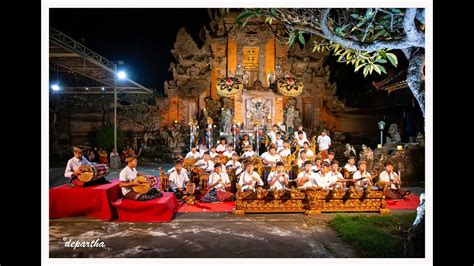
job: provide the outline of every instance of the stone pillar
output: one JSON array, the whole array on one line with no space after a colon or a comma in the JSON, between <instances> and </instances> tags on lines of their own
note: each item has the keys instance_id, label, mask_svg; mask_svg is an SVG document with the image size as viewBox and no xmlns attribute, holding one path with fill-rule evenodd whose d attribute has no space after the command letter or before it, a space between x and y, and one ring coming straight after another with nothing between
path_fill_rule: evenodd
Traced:
<instances>
[{"instance_id":1,"label":"stone pillar","mask_svg":"<svg viewBox=\"0 0 474 266\"><path fill-rule=\"evenodd\" d=\"M265 66L265 78L263 82L264 87L269 87L270 85L267 78L269 74L275 70L275 40L274 38L270 38L267 42L265 51L266 55Z\"/></svg>"},{"instance_id":2,"label":"stone pillar","mask_svg":"<svg viewBox=\"0 0 474 266\"><path fill-rule=\"evenodd\" d=\"M283 102L283 96L276 96L275 99L275 105L274 120L274 124L282 123L282 124L284 123L283 118L284 120Z\"/></svg>"},{"instance_id":3,"label":"stone pillar","mask_svg":"<svg viewBox=\"0 0 474 266\"><path fill-rule=\"evenodd\" d=\"M228 37L227 48L227 74L228 76L231 71L234 75L236 74L237 62L237 42L235 39L229 38Z\"/></svg>"}]
</instances>

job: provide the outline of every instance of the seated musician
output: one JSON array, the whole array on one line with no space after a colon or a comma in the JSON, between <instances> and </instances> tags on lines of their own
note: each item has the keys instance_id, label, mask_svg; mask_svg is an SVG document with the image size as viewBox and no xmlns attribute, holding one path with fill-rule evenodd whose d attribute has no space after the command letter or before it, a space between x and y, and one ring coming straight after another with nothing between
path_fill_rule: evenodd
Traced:
<instances>
[{"instance_id":1,"label":"seated musician","mask_svg":"<svg viewBox=\"0 0 474 266\"><path fill-rule=\"evenodd\" d=\"M355 185L356 188L360 189L364 188L368 186L372 186L372 182L370 173L366 170L366 161L362 160L358 161L359 170L354 173L352 179L356 181L354 185Z\"/></svg>"},{"instance_id":2,"label":"seated musician","mask_svg":"<svg viewBox=\"0 0 474 266\"><path fill-rule=\"evenodd\" d=\"M278 162L281 162L282 160L280 156L281 155L276 154L276 150L275 146L271 145L269 148L269 151L263 154L262 153L263 164L267 166L276 166L277 161Z\"/></svg>"},{"instance_id":3,"label":"seated musician","mask_svg":"<svg viewBox=\"0 0 474 266\"><path fill-rule=\"evenodd\" d=\"M286 157L290 155L291 153L290 145L288 140L284 140L286 141L283 141L283 146L278 148L277 150L277 154L278 154L282 157Z\"/></svg>"},{"instance_id":4,"label":"seated musician","mask_svg":"<svg viewBox=\"0 0 474 266\"><path fill-rule=\"evenodd\" d=\"M379 176L379 182L383 185L390 185L389 189L387 191L386 198L391 199L402 199L406 196L410 194L411 192L403 188L401 188L401 180L399 176L396 172L393 171L393 162L389 160L384 163L385 171L381 172Z\"/></svg>"},{"instance_id":5,"label":"seated musician","mask_svg":"<svg viewBox=\"0 0 474 266\"><path fill-rule=\"evenodd\" d=\"M331 149L328 153L328 157L326 159L330 161L331 162L333 161L335 156L335 152L332 150Z\"/></svg>"},{"instance_id":6,"label":"seated musician","mask_svg":"<svg viewBox=\"0 0 474 266\"><path fill-rule=\"evenodd\" d=\"M256 185L261 186L265 185L264 184L258 173L254 172L254 164L253 159L249 158L251 159L247 159L245 163L246 165L245 171L239 176L239 183L238 183L240 186L242 191L255 191L255 189Z\"/></svg>"},{"instance_id":7,"label":"seated musician","mask_svg":"<svg viewBox=\"0 0 474 266\"><path fill-rule=\"evenodd\" d=\"M299 153L299 157L296 163L298 167L299 168L303 168L306 161L308 161L306 154L306 151L305 150L301 150Z\"/></svg>"},{"instance_id":8,"label":"seated musician","mask_svg":"<svg viewBox=\"0 0 474 266\"><path fill-rule=\"evenodd\" d=\"M209 153L211 159L213 159L218 156L219 156L219 153L217 153L216 146L212 146L211 149L211 151Z\"/></svg>"},{"instance_id":9,"label":"seated musician","mask_svg":"<svg viewBox=\"0 0 474 266\"><path fill-rule=\"evenodd\" d=\"M227 150L222 154L225 156L230 159L232 158L234 152L233 149L233 144L231 143L227 145Z\"/></svg>"},{"instance_id":10,"label":"seated musician","mask_svg":"<svg viewBox=\"0 0 474 266\"><path fill-rule=\"evenodd\" d=\"M321 165L322 161L321 157L316 157L313 163L312 169L312 173L313 172L315 173L320 172L321 168Z\"/></svg>"},{"instance_id":11,"label":"seated musician","mask_svg":"<svg viewBox=\"0 0 474 266\"><path fill-rule=\"evenodd\" d=\"M272 143L277 149L277 150L282 147L283 147L283 140L280 138L282 137L281 132L277 132L276 134L276 138L274 142L273 140Z\"/></svg>"},{"instance_id":12,"label":"seated musician","mask_svg":"<svg viewBox=\"0 0 474 266\"><path fill-rule=\"evenodd\" d=\"M303 163L304 171L300 172L296 178L296 182L297 188L302 189L307 189L317 185L316 180L316 174L311 171L312 165L310 161L307 161Z\"/></svg>"},{"instance_id":13,"label":"seated musician","mask_svg":"<svg viewBox=\"0 0 474 266\"><path fill-rule=\"evenodd\" d=\"M355 164L355 158L354 156L350 156L345 166L344 167L347 172L349 172L350 175L353 175L357 170L357 168Z\"/></svg>"},{"instance_id":14,"label":"seated musician","mask_svg":"<svg viewBox=\"0 0 474 266\"><path fill-rule=\"evenodd\" d=\"M201 152L201 157L203 157L204 152L208 151L207 144L206 146L206 141L203 139L202 138L198 147L200 154Z\"/></svg>"},{"instance_id":15,"label":"seated musician","mask_svg":"<svg viewBox=\"0 0 474 266\"><path fill-rule=\"evenodd\" d=\"M193 145L191 148L191 151L187 153L187 156L186 154L185 159L193 159L197 160L201 158L203 156L196 150L198 149L197 145Z\"/></svg>"},{"instance_id":16,"label":"seated musician","mask_svg":"<svg viewBox=\"0 0 474 266\"><path fill-rule=\"evenodd\" d=\"M139 176L145 176L145 174L137 172L136 168L137 164L137 157L134 155L132 155L126 158L127 166L120 172L119 177L119 185L121 188L122 193L125 198L128 199L140 201L150 200L161 196L161 192L154 187L153 187L146 193L140 194L132 190L132 187L141 185L141 182L134 180Z\"/></svg>"},{"instance_id":17,"label":"seated musician","mask_svg":"<svg viewBox=\"0 0 474 266\"><path fill-rule=\"evenodd\" d=\"M272 127L271 131L268 134L269 138L270 136L270 140L273 144L276 140L276 136L278 129L278 125L274 124Z\"/></svg>"},{"instance_id":18,"label":"seated musician","mask_svg":"<svg viewBox=\"0 0 474 266\"><path fill-rule=\"evenodd\" d=\"M223 163L221 159L221 156L217 156L213 159L214 165L215 168L215 164L219 163L219 164L223 165ZM223 172L227 174L226 168L225 167L221 167L223 168L222 171Z\"/></svg>"},{"instance_id":19,"label":"seated musician","mask_svg":"<svg viewBox=\"0 0 474 266\"><path fill-rule=\"evenodd\" d=\"M303 148L306 152L306 156L309 157L314 157L314 153L313 152L310 148L309 146L310 146L309 142L307 141L305 141L303 147Z\"/></svg>"},{"instance_id":20,"label":"seated musician","mask_svg":"<svg viewBox=\"0 0 474 266\"><path fill-rule=\"evenodd\" d=\"M316 176L316 185L324 189L331 189L335 185L338 180L339 179L333 179L333 176L331 172L331 166L327 161L323 161L321 170L320 172L315 174Z\"/></svg>"},{"instance_id":21,"label":"seated musician","mask_svg":"<svg viewBox=\"0 0 474 266\"><path fill-rule=\"evenodd\" d=\"M205 151L207 152L204 152L204 156L203 159L200 160L195 163L194 166L197 167L205 172L211 172L214 168L214 162L211 160L209 151Z\"/></svg>"},{"instance_id":22,"label":"seated musician","mask_svg":"<svg viewBox=\"0 0 474 266\"><path fill-rule=\"evenodd\" d=\"M298 137L296 139L296 143L300 146L298 147L303 147L305 142L309 141L304 137L304 133L303 131L299 131L298 133Z\"/></svg>"},{"instance_id":23,"label":"seated musician","mask_svg":"<svg viewBox=\"0 0 474 266\"><path fill-rule=\"evenodd\" d=\"M331 180L331 184L330 187L343 188L347 187L343 176L339 171L339 164L337 160L333 160L331 166L331 168L329 174L329 179Z\"/></svg>"},{"instance_id":24,"label":"seated musician","mask_svg":"<svg viewBox=\"0 0 474 266\"><path fill-rule=\"evenodd\" d=\"M299 137L299 132L302 132L303 136L303 142L308 140L307 137L307 135L303 129L303 125L299 125L297 130L295 131L294 135L294 139L300 138ZM300 145L301 147L304 145Z\"/></svg>"},{"instance_id":25,"label":"seated musician","mask_svg":"<svg viewBox=\"0 0 474 266\"><path fill-rule=\"evenodd\" d=\"M241 167L241 163L238 161L239 157L239 155L235 152L233 152L232 159L233 160L229 160L226 165L226 168L236 169L240 167Z\"/></svg>"},{"instance_id":26,"label":"seated musician","mask_svg":"<svg viewBox=\"0 0 474 266\"><path fill-rule=\"evenodd\" d=\"M227 174L222 171L223 167L220 163L216 163L214 167L214 171L209 177L208 186L209 192L205 195L201 201L208 202L212 202L225 201L232 200L233 194L229 192L231 185L230 179Z\"/></svg>"},{"instance_id":27,"label":"seated musician","mask_svg":"<svg viewBox=\"0 0 474 266\"><path fill-rule=\"evenodd\" d=\"M220 155L222 155L226 150L226 139L222 137L220 140L220 142L217 146L216 148L216 152Z\"/></svg>"},{"instance_id":28,"label":"seated musician","mask_svg":"<svg viewBox=\"0 0 474 266\"><path fill-rule=\"evenodd\" d=\"M250 135L246 134L243 137L245 138L241 141L240 145L242 150L245 150L248 145L250 145L249 136Z\"/></svg>"},{"instance_id":29,"label":"seated musician","mask_svg":"<svg viewBox=\"0 0 474 266\"><path fill-rule=\"evenodd\" d=\"M168 191L173 192L178 199L185 199L187 194L193 195L195 188L195 184L190 182L186 169L183 168L183 161L179 159L175 163L175 171L170 174L168 181L169 186Z\"/></svg>"},{"instance_id":30,"label":"seated musician","mask_svg":"<svg viewBox=\"0 0 474 266\"><path fill-rule=\"evenodd\" d=\"M242 159L244 159L248 158L253 157L255 156L255 152L253 150L253 146L249 144L249 145L246 146L246 151L241 155Z\"/></svg>"},{"instance_id":31,"label":"seated musician","mask_svg":"<svg viewBox=\"0 0 474 266\"><path fill-rule=\"evenodd\" d=\"M73 149L74 157L70 159L67 163L64 175L67 178L69 178L68 185L72 187L77 186L81 187L86 186L91 186L93 185L109 183L105 178L105 177L97 179L93 181L89 182L83 182L78 179L78 177L81 173L81 170L78 168L83 165L92 165L83 155L83 149L79 147L74 147Z\"/></svg>"},{"instance_id":32,"label":"seated musician","mask_svg":"<svg viewBox=\"0 0 474 266\"><path fill-rule=\"evenodd\" d=\"M272 171L268 176L267 181L270 187L269 189L270 191L277 190L281 190L287 188L288 186L289 179L289 175L284 171L284 163L280 161L276 163L276 171Z\"/></svg>"}]
</instances>

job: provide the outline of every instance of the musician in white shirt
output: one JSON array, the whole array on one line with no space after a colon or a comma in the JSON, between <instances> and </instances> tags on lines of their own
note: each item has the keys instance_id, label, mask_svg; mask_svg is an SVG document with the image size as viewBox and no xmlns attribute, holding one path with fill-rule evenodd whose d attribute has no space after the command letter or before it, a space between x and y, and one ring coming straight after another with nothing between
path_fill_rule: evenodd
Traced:
<instances>
[{"instance_id":1,"label":"musician in white shirt","mask_svg":"<svg viewBox=\"0 0 474 266\"><path fill-rule=\"evenodd\" d=\"M321 169L321 165L322 161L320 157L316 157L314 161L313 160L312 168L312 172L316 173L320 171Z\"/></svg>"},{"instance_id":2,"label":"musician in white shirt","mask_svg":"<svg viewBox=\"0 0 474 266\"><path fill-rule=\"evenodd\" d=\"M316 182L317 186L322 187L320 188L327 189L332 188L332 187L336 182L338 180L334 180L333 181L332 176L330 169L330 165L326 162L324 162L323 161L321 170L320 172L315 174L316 176Z\"/></svg>"},{"instance_id":3,"label":"musician in white shirt","mask_svg":"<svg viewBox=\"0 0 474 266\"><path fill-rule=\"evenodd\" d=\"M258 173L257 173L253 171L254 167L254 163L252 159L248 159L245 163L246 164L246 168L244 172L239 176L239 183L238 183L241 188L242 191L251 190L251 191L255 191L255 187L256 185L261 186L265 185L264 184Z\"/></svg>"},{"instance_id":4,"label":"musician in white shirt","mask_svg":"<svg viewBox=\"0 0 474 266\"><path fill-rule=\"evenodd\" d=\"M225 138L221 138L220 142L218 145L217 144L216 151L219 155L223 154L226 149L226 142Z\"/></svg>"},{"instance_id":5,"label":"musician in white shirt","mask_svg":"<svg viewBox=\"0 0 474 266\"><path fill-rule=\"evenodd\" d=\"M355 157L351 156L348 159L348 160L345 166L344 167L351 175L355 173L357 170L357 168L355 164Z\"/></svg>"},{"instance_id":6,"label":"musician in white shirt","mask_svg":"<svg viewBox=\"0 0 474 266\"><path fill-rule=\"evenodd\" d=\"M300 131L298 132L298 136L296 140L296 141L299 146L299 147L303 147L305 142L307 142L307 139L303 133L305 132Z\"/></svg>"},{"instance_id":7,"label":"musician in white shirt","mask_svg":"<svg viewBox=\"0 0 474 266\"><path fill-rule=\"evenodd\" d=\"M327 157L327 153L329 148L331 145L331 140L329 136L327 136L327 130L323 130L321 133L321 135L317 137L318 150L322 159L325 159Z\"/></svg>"},{"instance_id":8,"label":"musician in white shirt","mask_svg":"<svg viewBox=\"0 0 474 266\"><path fill-rule=\"evenodd\" d=\"M214 169L213 173L210 175L208 184L208 188L211 189L215 188L213 189L224 191L228 191L231 185L231 183L227 173L226 173L221 170L225 168L219 163L216 163Z\"/></svg>"},{"instance_id":9,"label":"musician in white shirt","mask_svg":"<svg viewBox=\"0 0 474 266\"><path fill-rule=\"evenodd\" d=\"M338 188L343 188L346 186L343 175L339 172L339 164L337 160L333 160L331 166L331 168L329 174L329 178L331 181L331 188L335 187Z\"/></svg>"},{"instance_id":10,"label":"musician in white shirt","mask_svg":"<svg viewBox=\"0 0 474 266\"><path fill-rule=\"evenodd\" d=\"M121 189L124 198L134 200L141 201L153 199L161 196L161 192L159 192L156 188L152 187L147 193L140 194L132 190L133 187L142 185L142 181L136 181L137 176L145 176L145 174L137 171L136 169L137 165L137 157L134 155L132 155L126 158L127 166L120 172L119 177L119 186ZM149 184L152 186L157 185L156 184Z\"/></svg>"},{"instance_id":11,"label":"musician in white shirt","mask_svg":"<svg viewBox=\"0 0 474 266\"><path fill-rule=\"evenodd\" d=\"M297 188L302 189L307 189L317 185L316 180L316 175L310 171L312 166L310 161L306 161L304 164L304 171L300 172L297 177L296 180Z\"/></svg>"},{"instance_id":12,"label":"musician in white shirt","mask_svg":"<svg viewBox=\"0 0 474 266\"><path fill-rule=\"evenodd\" d=\"M211 172L214 168L214 162L210 159L210 155L208 151L204 152L204 158L195 163L194 166L198 167L202 169L206 172Z\"/></svg>"},{"instance_id":13,"label":"musician in white shirt","mask_svg":"<svg viewBox=\"0 0 474 266\"><path fill-rule=\"evenodd\" d=\"M307 135L303 129L303 126L301 125L300 124L298 128L294 133L294 139L300 138L299 137L299 132L302 132L304 141L307 141Z\"/></svg>"},{"instance_id":14,"label":"musician in white shirt","mask_svg":"<svg viewBox=\"0 0 474 266\"><path fill-rule=\"evenodd\" d=\"M289 186L288 185L289 180L289 176L288 174L284 172L284 163L280 161L276 163L276 171L272 171L268 176L267 181L269 186L270 186L269 190L271 191L276 190L280 190L284 189Z\"/></svg>"},{"instance_id":15,"label":"musician in white shirt","mask_svg":"<svg viewBox=\"0 0 474 266\"><path fill-rule=\"evenodd\" d=\"M200 154L197 150L198 147L195 145L194 144L191 148L191 151L187 153L186 157L184 158L187 159L193 159L197 160L201 158L202 157L201 152Z\"/></svg>"},{"instance_id":16,"label":"musician in white shirt","mask_svg":"<svg viewBox=\"0 0 474 266\"><path fill-rule=\"evenodd\" d=\"M278 128L278 126L277 125L273 125L272 129L268 134L268 135L270 138L271 142L275 142L276 140L276 136Z\"/></svg>"},{"instance_id":17,"label":"musician in white shirt","mask_svg":"<svg viewBox=\"0 0 474 266\"><path fill-rule=\"evenodd\" d=\"M283 146L283 140L281 138L281 133L279 132L276 133L276 137L275 141L272 141L272 144L276 146L277 150Z\"/></svg>"},{"instance_id":18,"label":"musician in white shirt","mask_svg":"<svg viewBox=\"0 0 474 266\"><path fill-rule=\"evenodd\" d=\"M277 162L283 161L282 160L280 156L281 155L276 154L276 150L275 146L271 145L268 152L264 153L264 156L262 156L263 160L263 164L269 166L275 166Z\"/></svg>"},{"instance_id":19,"label":"musician in white shirt","mask_svg":"<svg viewBox=\"0 0 474 266\"><path fill-rule=\"evenodd\" d=\"M229 160L226 165L226 168L236 169L240 167L241 167L241 163L238 161L239 157L239 155L235 152L233 152L232 159L233 160Z\"/></svg>"},{"instance_id":20,"label":"musician in white shirt","mask_svg":"<svg viewBox=\"0 0 474 266\"><path fill-rule=\"evenodd\" d=\"M253 146L251 145L247 145L246 147L246 151L243 153L242 158L244 159L246 158L255 156L255 152L253 150Z\"/></svg>"},{"instance_id":21,"label":"musician in white shirt","mask_svg":"<svg viewBox=\"0 0 474 266\"><path fill-rule=\"evenodd\" d=\"M205 140L202 140L200 144L199 145L199 152L201 153L201 157L203 156L204 152L208 151L208 150Z\"/></svg>"},{"instance_id":22,"label":"musician in white shirt","mask_svg":"<svg viewBox=\"0 0 474 266\"><path fill-rule=\"evenodd\" d=\"M92 164L83 156L83 150L79 147L74 147L73 149L74 157L70 159L67 163L65 170L64 177L69 178L68 185L72 187L75 186L84 186L86 183L79 180L77 177L81 172L82 171L78 170L80 166L84 165L88 165Z\"/></svg>"},{"instance_id":23,"label":"musician in white shirt","mask_svg":"<svg viewBox=\"0 0 474 266\"><path fill-rule=\"evenodd\" d=\"M385 171L381 172L379 176L379 182L383 184L384 185L390 185L390 187L387 191L386 197L390 199L398 199L403 198L411 193L411 192L403 188L401 188L401 180L399 176L396 172L393 171L393 162L389 160L384 163Z\"/></svg>"},{"instance_id":24,"label":"musician in white shirt","mask_svg":"<svg viewBox=\"0 0 474 266\"><path fill-rule=\"evenodd\" d=\"M209 154L212 159L216 157L217 156L219 156L219 153L217 153L216 148L214 145L212 148L211 146L211 150Z\"/></svg>"},{"instance_id":25,"label":"musician in white shirt","mask_svg":"<svg viewBox=\"0 0 474 266\"><path fill-rule=\"evenodd\" d=\"M288 147L290 146L288 141L284 140L286 141L283 141L283 146L279 148L278 147L277 154L278 154L282 157L286 157L290 155L291 153L291 149Z\"/></svg>"},{"instance_id":26,"label":"musician in white shirt","mask_svg":"<svg viewBox=\"0 0 474 266\"><path fill-rule=\"evenodd\" d=\"M306 161L308 161L306 154L306 151L305 150L301 150L299 154L300 155L297 161L298 168L303 168Z\"/></svg>"},{"instance_id":27,"label":"musician in white shirt","mask_svg":"<svg viewBox=\"0 0 474 266\"><path fill-rule=\"evenodd\" d=\"M361 160L358 162L359 170L354 173L352 179L354 180L358 180L355 182L355 186L359 188L370 186L372 186L371 174L366 171L366 161L362 160Z\"/></svg>"},{"instance_id":28,"label":"musician in white shirt","mask_svg":"<svg viewBox=\"0 0 474 266\"><path fill-rule=\"evenodd\" d=\"M187 172L182 166L182 160L177 160L174 167L175 171L170 174L168 181L169 187L169 191L174 193L177 198L180 199L186 194L194 194L195 184L190 182Z\"/></svg>"},{"instance_id":29,"label":"musician in white shirt","mask_svg":"<svg viewBox=\"0 0 474 266\"><path fill-rule=\"evenodd\" d=\"M214 165L214 169L215 167L215 165L218 163L222 165L223 166L225 166L222 163L220 154L219 156L217 156L213 159ZM226 168L225 167L222 167L222 172L226 173L227 174Z\"/></svg>"},{"instance_id":30,"label":"musician in white shirt","mask_svg":"<svg viewBox=\"0 0 474 266\"><path fill-rule=\"evenodd\" d=\"M233 149L233 145L232 143L227 146L227 150L223 153L223 155L230 159L232 158L234 152Z\"/></svg>"},{"instance_id":31,"label":"musician in white shirt","mask_svg":"<svg viewBox=\"0 0 474 266\"><path fill-rule=\"evenodd\" d=\"M307 141L305 141L303 147L303 148L306 152L306 156L309 157L314 157L314 153L313 152L310 148L309 146L309 142Z\"/></svg>"}]
</instances>

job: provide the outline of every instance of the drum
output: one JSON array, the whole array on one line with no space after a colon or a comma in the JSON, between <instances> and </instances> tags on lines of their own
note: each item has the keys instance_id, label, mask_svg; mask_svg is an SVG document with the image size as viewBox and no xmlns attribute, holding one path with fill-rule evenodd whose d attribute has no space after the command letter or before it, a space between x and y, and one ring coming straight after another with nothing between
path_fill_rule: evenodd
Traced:
<instances>
[{"instance_id":1,"label":"drum","mask_svg":"<svg viewBox=\"0 0 474 266\"><path fill-rule=\"evenodd\" d=\"M96 164L92 165L83 165L78 168L82 172L78 175L78 179L83 182L88 182L96 180L105 177L110 171L109 167L105 164Z\"/></svg>"},{"instance_id":2,"label":"drum","mask_svg":"<svg viewBox=\"0 0 474 266\"><path fill-rule=\"evenodd\" d=\"M209 176L211 175L207 174L203 174L199 176L199 181L200 179L199 186L200 190L202 194L206 194L208 192L208 188Z\"/></svg>"},{"instance_id":3,"label":"drum","mask_svg":"<svg viewBox=\"0 0 474 266\"><path fill-rule=\"evenodd\" d=\"M154 176L137 176L134 180L134 182L139 182L143 183L141 185L133 186L132 190L139 194L144 194L148 192L151 188L157 184L157 178Z\"/></svg>"}]
</instances>

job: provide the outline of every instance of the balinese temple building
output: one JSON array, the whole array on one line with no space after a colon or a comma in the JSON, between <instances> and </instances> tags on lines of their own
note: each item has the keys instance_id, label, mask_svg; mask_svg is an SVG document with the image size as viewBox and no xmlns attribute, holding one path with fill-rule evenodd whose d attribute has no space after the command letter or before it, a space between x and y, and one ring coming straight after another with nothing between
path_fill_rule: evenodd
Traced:
<instances>
[{"instance_id":1,"label":"balinese temple building","mask_svg":"<svg viewBox=\"0 0 474 266\"><path fill-rule=\"evenodd\" d=\"M282 129L295 128L301 124L311 136L323 128L334 131L351 131L353 135L358 132L366 134L373 130L377 135L377 128L369 128L362 126L367 123L376 124L378 117L374 117L374 121L369 122L365 116L346 116L345 111L355 110L345 106L336 96L336 84L329 81L330 73L329 66L323 66L328 54L312 52L309 44L302 49L297 43L290 48L286 43L279 42L277 34L284 29L282 25L274 23L270 25L259 20L251 21L243 28L234 24L236 13L231 13L221 18L216 11L208 29L204 26L200 34L203 44L200 48L183 27L178 32L172 53L176 61L170 64L170 70L173 74L173 80L166 81L164 85L166 98L161 103L166 106L163 116L162 125L171 125L176 122L186 124L193 120L202 120L202 117L223 118L222 124L238 125L241 132L252 131L255 126L268 128L274 124L282 125ZM226 120L228 109L231 114L231 121Z\"/></svg>"}]
</instances>

